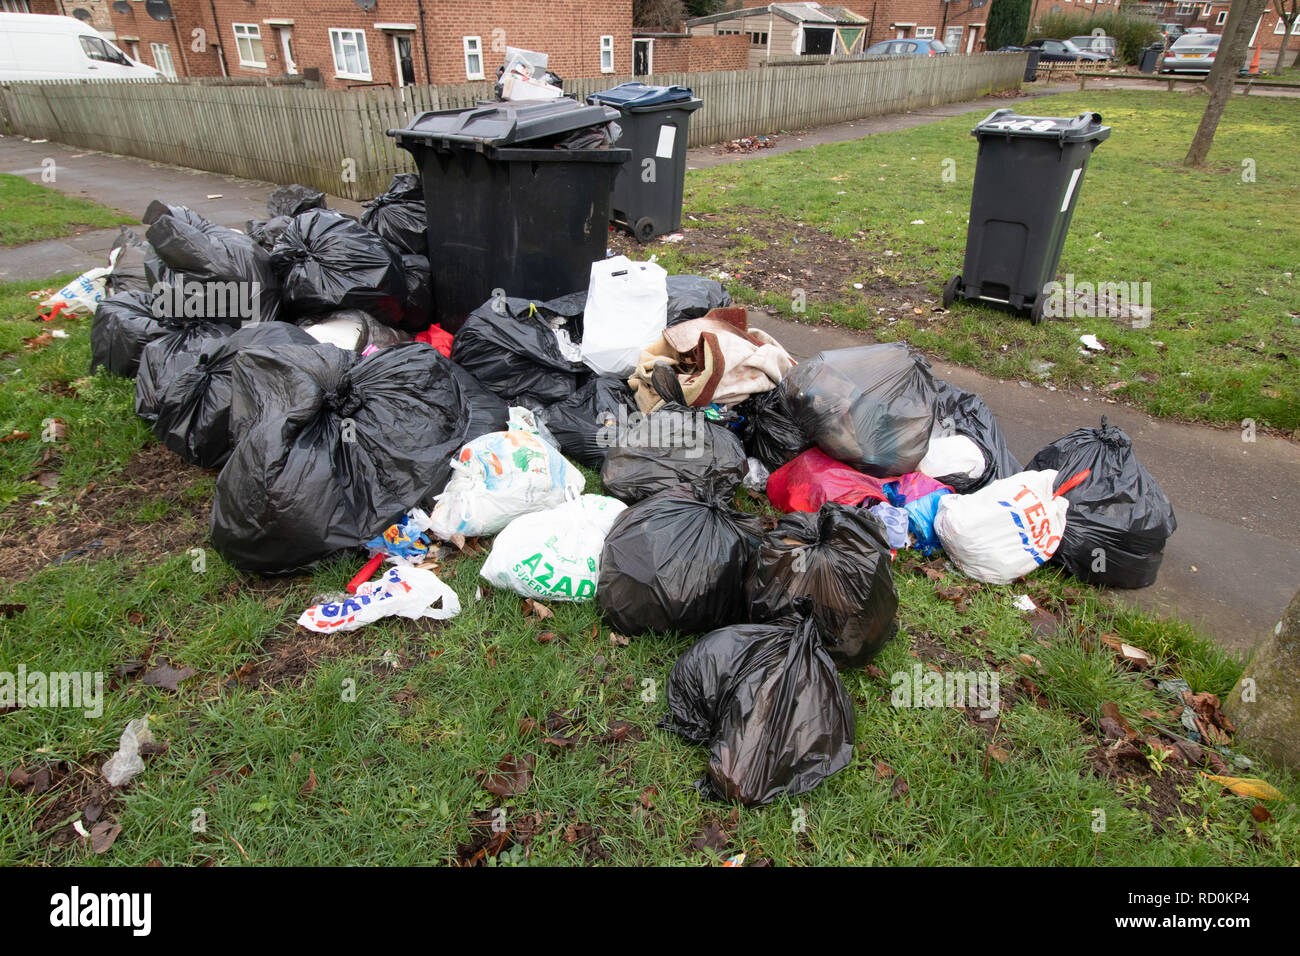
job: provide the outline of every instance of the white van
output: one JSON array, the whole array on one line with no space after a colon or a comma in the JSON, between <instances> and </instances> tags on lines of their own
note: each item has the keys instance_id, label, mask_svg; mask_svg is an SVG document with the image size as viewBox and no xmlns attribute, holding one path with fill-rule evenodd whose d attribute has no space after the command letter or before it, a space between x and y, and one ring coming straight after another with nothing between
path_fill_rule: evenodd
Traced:
<instances>
[{"instance_id":1,"label":"white van","mask_svg":"<svg viewBox=\"0 0 1300 956\"><path fill-rule=\"evenodd\" d=\"M132 59L94 29L74 17L18 13L0 13L0 81L60 79L156 79L161 75L156 69Z\"/></svg>"}]
</instances>

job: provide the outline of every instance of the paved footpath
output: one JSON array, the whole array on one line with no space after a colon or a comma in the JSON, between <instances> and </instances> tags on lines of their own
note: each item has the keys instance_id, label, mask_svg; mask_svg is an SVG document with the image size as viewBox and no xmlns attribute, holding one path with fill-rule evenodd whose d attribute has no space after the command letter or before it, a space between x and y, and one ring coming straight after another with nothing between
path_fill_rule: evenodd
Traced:
<instances>
[{"instance_id":1,"label":"paved footpath","mask_svg":"<svg viewBox=\"0 0 1300 956\"><path fill-rule=\"evenodd\" d=\"M1173 501L1179 521L1156 585L1142 591L1114 593L1157 613L1177 616L1198 624L1229 649L1250 650L1275 623L1300 584L1300 521L1295 520L1295 503L1300 500L1300 444L1266 436L1246 445L1238 431L1172 422L1084 393L996 380L969 369L934 360L935 373L983 396L999 420L1013 452L1024 462L1046 443L1078 427L1097 424L1102 414L1131 434L1140 457ZM187 205L220 224L241 228L249 218L265 218L264 200L274 185L45 143L31 144L12 136L0 138L0 169L39 181L42 158L55 157L58 171L55 187L68 194L85 196L138 217L154 197ZM783 138L779 147L756 154L717 154L706 148L690 151L691 167L760 159L778 152L914 126L963 113L977 113L1024 100L987 98L919 112L864 120ZM75 237L0 250L0 282L43 277L101 266L117 230L97 230ZM839 327L797 324L756 312L753 322L777 337L797 358L871 341L865 334ZM355 213L359 205L332 197L329 205ZM1076 86L1043 87L1041 93L1064 92Z\"/></svg>"}]
</instances>

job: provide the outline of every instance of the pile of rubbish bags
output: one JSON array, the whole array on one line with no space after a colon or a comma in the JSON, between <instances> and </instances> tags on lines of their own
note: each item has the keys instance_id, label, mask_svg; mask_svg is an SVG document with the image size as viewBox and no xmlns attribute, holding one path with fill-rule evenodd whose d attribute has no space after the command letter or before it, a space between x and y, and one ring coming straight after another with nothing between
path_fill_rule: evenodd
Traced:
<instances>
[{"instance_id":1,"label":"pile of rubbish bags","mask_svg":"<svg viewBox=\"0 0 1300 956\"><path fill-rule=\"evenodd\" d=\"M1129 436L1105 422L1064 435L1022 465L1010 451L991 411L978 396L935 377L926 358L901 343L824 351L799 363L766 331L755 329L719 282L617 257L593 263L588 288L543 301L491 292L454 335L431 324L424 200L418 176L403 174L356 219L327 208L323 196L302 186L276 190L262 219L243 232L214 225L187 208L151 203L144 237L124 229L107 267L72 284L50 308L92 309L92 370L136 378L136 410L168 448L195 465L219 470L210 524L212 545L236 568L265 575L297 574L342 555L370 559L348 590L305 610L300 624L319 630L356 628L388 615L447 619L460 611L460 598L425 563L438 545L492 538L479 575L487 586L542 601L595 602L608 624L626 638L693 640L672 669L664 727L710 749L701 792L751 805L805 792L850 763L856 711L838 671L867 666L899 629L894 560L903 548L939 555L974 580L1005 585L1050 562L1092 584L1132 589L1152 584L1176 522L1170 502L1136 457ZM532 77L522 59L511 84Z\"/></svg>"}]
</instances>

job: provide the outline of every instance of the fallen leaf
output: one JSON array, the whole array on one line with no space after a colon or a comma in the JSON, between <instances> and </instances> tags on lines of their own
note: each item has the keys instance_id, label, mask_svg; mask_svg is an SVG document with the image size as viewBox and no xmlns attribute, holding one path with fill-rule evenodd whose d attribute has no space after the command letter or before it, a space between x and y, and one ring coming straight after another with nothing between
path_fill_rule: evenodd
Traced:
<instances>
[{"instance_id":1,"label":"fallen leaf","mask_svg":"<svg viewBox=\"0 0 1300 956\"><path fill-rule=\"evenodd\" d=\"M317 787L317 779L313 769L309 767L309 775L306 782L300 789L300 795L307 796L314 792Z\"/></svg>"},{"instance_id":2,"label":"fallen leaf","mask_svg":"<svg viewBox=\"0 0 1300 956\"><path fill-rule=\"evenodd\" d=\"M867 675L872 678L878 680L883 680L887 679L886 673L878 666L874 664L869 664L866 668Z\"/></svg>"},{"instance_id":3,"label":"fallen leaf","mask_svg":"<svg viewBox=\"0 0 1300 956\"><path fill-rule=\"evenodd\" d=\"M58 473L47 469L36 472L32 477L32 480L43 487L49 489L53 489L57 488L58 482Z\"/></svg>"},{"instance_id":4,"label":"fallen leaf","mask_svg":"<svg viewBox=\"0 0 1300 956\"><path fill-rule=\"evenodd\" d=\"M1207 774L1201 774L1220 784L1231 792L1239 796L1251 797L1262 800L1285 800L1285 795L1270 784L1260 778L1245 778Z\"/></svg>"},{"instance_id":5,"label":"fallen leaf","mask_svg":"<svg viewBox=\"0 0 1300 956\"><path fill-rule=\"evenodd\" d=\"M543 737L542 742L556 747L560 749L576 749L576 739L571 737L566 737L559 735Z\"/></svg>"},{"instance_id":6,"label":"fallen leaf","mask_svg":"<svg viewBox=\"0 0 1300 956\"><path fill-rule=\"evenodd\" d=\"M526 617L535 617L539 620L545 620L553 617L554 612L547 606L530 598L525 598L522 602L523 615Z\"/></svg>"},{"instance_id":7,"label":"fallen leaf","mask_svg":"<svg viewBox=\"0 0 1300 956\"><path fill-rule=\"evenodd\" d=\"M33 351L45 348L54 341L54 337L46 330L34 336L23 338L24 347L29 350Z\"/></svg>"},{"instance_id":8,"label":"fallen leaf","mask_svg":"<svg viewBox=\"0 0 1300 956\"><path fill-rule=\"evenodd\" d=\"M640 802L642 807L647 810L652 810L654 807L653 797L658 794L658 789L652 786L644 789L640 795Z\"/></svg>"},{"instance_id":9,"label":"fallen leaf","mask_svg":"<svg viewBox=\"0 0 1300 956\"><path fill-rule=\"evenodd\" d=\"M1002 764L1008 763L1009 758L1009 754L1002 748L996 744L990 743L986 749L988 756Z\"/></svg>"},{"instance_id":10,"label":"fallen leaf","mask_svg":"<svg viewBox=\"0 0 1300 956\"><path fill-rule=\"evenodd\" d=\"M1103 732L1106 731L1108 722L1119 730L1117 734L1106 733L1107 738L1114 739L1121 737L1131 740L1136 739L1138 735L1122 715L1116 703L1112 701L1105 701L1101 706Z\"/></svg>"},{"instance_id":11,"label":"fallen leaf","mask_svg":"<svg viewBox=\"0 0 1300 956\"><path fill-rule=\"evenodd\" d=\"M894 779L890 795L894 799L904 798L909 792L910 788L906 781L903 777L899 776Z\"/></svg>"},{"instance_id":12,"label":"fallen leaf","mask_svg":"<svg viewBox=\"0 0 1300 956\"><path fill-rule=\"evenodd\" d=\"M0 443L6 443L15 441L26 440L30 438L30 433L21 431L16 429L8 435L0 436Z\"/></svg>"},{"instance_id":13,"label":"fallen leaf","mask_svg":"<svg viewBox=\"0 0 1300 956\"><path fill-rule=\"evenodd\" d=\"M610 643L612 646L623 647L629 646L631 640L627 637L613 632L610 633Z\"/></svg>"},{"instance_id":14,"label":"fallen leaf","mask_svg":"<svg viewBox=\"0 0 1300 956\"><path fill-rule=\"evenodd\" d=\"M532 782L535 757L531 754L525 754L517 757L513 754L507 754L497 765L497 772L487 776L483 783L483 788L500 797L506 798L522 794L528 789Z\"/></svg>"},{"instance_id":15,"label":"fallen leaf","mask_svg":"<svg viewBox=\"0 0 1300 956\"><path fill-rule=\"evenodd\" d=\"M730 844L730 837L728 833L717 820L713 820L700 829L692 839L690 843L691 849L696 852L707 850L719 852L725 849Z\"/></svg>"},{"instance_id":16,"label":"fallen leaf","mask_svg":"<svg viewBox=\"0 0 1300 956\"><path fill-rule=\"evenodd\" d=\"M176 669L166 658L162 658L157 666L144 675L143 681L145 685L159 687L176 692L180 683L195 675L197 671L187 667Z\"/></svg>"},{"instance_id":17,"label":"fallen leaf","mask_svg":"<svg viewBox=\"0 0 1300 956\"><path fill-rule=\"evenodd\" d=\"M1046 670L1036 657L1026 653L1023 653L1018 656L1019 661L1026 666L1034 668L1041 675L1046 673Z\"/></svg>"},{"instance_id":18,"label":"fallen leaf","mask_svg":"<svg viewBox=\"0 0 1300 956\"><path fill-rule=\"evenodd\" d=\"M112 846L122 829L121 825L114 824L104 821L95 825L90 833L93 851L97 855L105 853Z\"/></svg>"},{"instance_id":19,"label":"fallen leaf","mask_svg":"<svg viewBox=\"0 0 1300 956\"><path fill-rule=\"evenodd\" d=\"M552 631L545 631L536 636L537 643L550 643L556 639L556 634Z\"/></svg>"},{"instance_id":20,"label":"fallen leaf","mask_svg":"<svg viewBox=\"0 0 1300 956\"><path fill-rule=\"evenodd\" d=\"M529 717L525 717L518 720L517 725L518 732L522 735L527 735L536 732L539 726L538 722L535 718Z\"/></svg>"},{"instance_id":21,"label":"fallen leaf","mask_svg":"<svg viewBox=\"0 0 1300 956\"><path fill-rule=\"evenodd\" d=\"M881 761L876 763L874 770L876 781L894 776L895 770L885 762Z\"/></svg>"},{"instance_id":22,"label":"fallen leaf","mask_svg":"<svg viewBox=\"0 0 1300 956\"><path fill-rule=\"evenodd\" d=\"M1251 816L1259 823L1269 822L1272 818L1270 811L1262 804L1257 804L1251 808Z\"/></svg>"}]
</instances>

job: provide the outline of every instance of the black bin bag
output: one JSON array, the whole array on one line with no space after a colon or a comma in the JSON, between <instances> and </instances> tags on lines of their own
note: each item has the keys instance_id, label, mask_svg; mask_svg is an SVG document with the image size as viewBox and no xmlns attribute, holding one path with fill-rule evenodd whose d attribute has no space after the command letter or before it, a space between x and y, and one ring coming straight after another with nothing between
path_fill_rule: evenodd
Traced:
<instances>
[{"instance_id":1,"label":"black bin bag","mask_svg":"<svg viewBox=\"0 0 1300 956\"><path fill-rule=\"evenodd\" d=\"M696 275L679 274L667 276L666 283L668 296L667 311L667 326L705 315L714 308L729 307L733 299L719 282Z\"/></svg>"},{"instance_id":2,"label":"black bin bag","mask_svg":"<svg viewBox=\"0 0 1300 956\"><path fill-rule=\"evenodd\" d=\"M277 216L267 220L250 220L246 221L245 231L252 239L269 252L273 249L280 236L292 221L290 216Z\"/></svg>"},{"instance_id":3,"label":"black bin bag","mask_svg":"<svg viewBox=\"0 0 1300 956\"><path fill-rule=\"evenodd\" d=\"M424 190L419 175L414 173L401 173L393 177L387 190L367 203L361 219L362 225L388 241L401 255L409 254L427 257L429 251Z\"/></svg>"},{"instance_id":4,"label":"black bin bag","mask_svg":"<svg viewBox=\"0 0 1300 956\"><path fill-rule=\"evenodd\" d=\"M207 221L184 207L168 207L170 211L155 217L146 233L146 240L166 268L158 281L197 283L203 286L204 313L199 318L211 321L220 321L237 327L245 321L268 322L278 319L280 305L279 282L271 266L270 254L249 235ZM183 297L188 301L191 292L182 286ZM156 202L149 209L155 212Z\"/></svg>"},{"instance_id":5,"label":"black bin bag","mask_svg":"<svg viewBox=\"0 0 1300 956\"><path fill-rule=\"evenodd\" d=\"M551 323L561 320L574 341L580 341L580 319L585 299L585 294L579 297L570 296L544 303L536 303L528 299L504 298L491 299L473 311L454 336L451 358L472 373L484 386L513 405L544 406L569 398L592 376L591 371L576 358L566 357Z\"/></svg>"},{"instance_id":6,"label":"black bin bag","mask_svg":"<svg viewBox=\"0 0 1300 956\"><path fill-rule=\"evenodd\" d=\"M979 478L971 479L965 475L933 476L942 483L951 486L957 494L967 494L977 490L989 483L1018 473L1024 469L1009 449L994 416L982 398L946 381L936 379L934 383L936 391L936 408L935 435L962 435L972 440L979 448L985 458L985 467Z\"/></svg>"},{"instance_id":7,"label":"black bin bag","mask_svg":"<svg viewBox=\"0 0 1300 956\"><path fill-rule=\"evenodd\" d=\"M695 486L708 484L728 501L740 486L747 471L746 455L739 438L727 427L708 420L702 410L671 403L648 415L638 415L633 424L617 430L614 447L608 449L601 471L601 479L607 494L630 504L677 485Z\"/></svg>"},{"instance_id":8,"label":"black bin bag","mask_svg":"<svg viewBox=\"0 0 1300 956\"><path fill-rule=\"evenodd\" d=\"M857 714L827 650L815 615L804 598L793 614L771 623L736 625L709 632L680 657L670 673L667 695L670 712L661 725L710 748L707 775L697 786L707 796L752 806L807 792L852 762Z\"/></svg>"},{"instance_id":9,"label":"black bin bag","mask_svg":"<svg viewBox=\"0 0 1300 956\"><path fill-rule=\"evenodd\" d=\"M281 295L285 306L293 318L342 309L363 309L386 324L396 327L402 324L406 284L399 255L384 240L355 221L333 210L314 209L297 216L285 229L271 252L271 263L282 284Z\"/></svg>"},{"instance_id":10,"label":"black bin bag","mask_svg":"<svg viewBox=\"0 0 1300 956\"><path fill-rule=\"evenodd\" d=\"M198 321L186 323L168 334L149 343L141 353L136 381L134 408L137 415L152 425L157 418L163 386L192 367L222 339L235 333L233 327L224 324Z\"/></svg>"},{"instance_id":11,"label":"black bin bag","mask_svg":"<svg viewBox=\"0 0 1300 956\"><path fill-rule=\"evenodd\" d=\"M168 335L183 324L167 319L160 319L154 314L152 293L143 291L126 291L106 297L98 303L92 320L90 333L92 356L90 368L91 373L102 367L112 374L127 377L136 377L142 351L150 342Z\"/></svg>"},{"instance_id":12,"label":"black bin bag","mask_svg":"<svg viewBox=\"0 0 1300 956\"><path fill-rule=\"evenodd\" d=\"M1155 582L1162 561L1165 542L1178 527L1170 500L1134 453L1130 437L1103 417L1100 428L1079 428L1037 452L1027 470L1058 470L1057 486L1087 468L1090 476L1064 494L1069 503L1061 542L1052 560L1061 564L1074 576L1092 584L1129 589L1146 587Z\"/></svg>"},{"instance_id":13,"label":"black bin bag","mask_svg":"<svg viewBox=\"0 0 1300 956\"><path fill-rule=\"evenodd\" d=\"M791 613L797 600L808 598L832 659L840 668L864 667L896 633L898 598L892 575L890 549L882 523L863 509L828 502L817 513L795 512L781 517L775 529L765 534L748 581L748 593L753 621L771 621Z\"/></svg>"},{"instance_id":14,"label":"black bin bag","mask_svg":"<svg viewBox=\"0 0 1300 956\"><path fill-rule=\"evenodd\" d=\"M146 292L152 289L145 263L150 257L156 255L148 243L127 226L122 226L110 254L111 268L105 283L108 295L128 291Z\"/></svg>"},{"instance_id":15,"label":"black bin bag","mask_svg":"<svg viewBox=\"0 0 1300 956\"><path fill-rule=\"evenodd\" d=\"M777 387L764 392L755 393L738 405L737 410L743 419L742 438L746 454L757 459L770 471L775 471L812 445L791 415L781 389Z\"/></svg>"},{"instance_id":16,"label":"black bin bag","mask_svg":"<svg viewBox=\"0 0 1300 956\"><path fill-rule=\"evenodd\" d=\"M655 631L702 632L748 618L744 584L761 536L760 518L734 510L713 488L676 486L633 505L619 515L605 540L596 595L602 612L618 632L629 635Z\"/></svg>"},{"instance_id":17,"label":"black bin bag","mask_svg":"<svg viewBox=\"0 0 1300 956\"><path fill-rule=\"evenodd\" d=\"M592 378L566 398L536 410L537 419L553 436L566 457L593 468L599 468L616 440L620 429L638 409L634 397L625 380L607 376L598 376Z\"/></svg>"},{"instance_id":18,"label":"black bin bag","mask_svg":"<svg viewBox=\"0 0 1300 956\"><path fill-rule=\"evenodd\" d=\"M472 435L463 390L447 359L425 343L407 343L362 357L327 344L284 346L274 350L246 349L237 356L233 367L230 427L234 450L217 480L211 519L212 544L234 567L267 575L297 573L333 555L360 547L414 505L427 508L449 478L451 458Z\"/></svg>"},{"instance_id":19,"label":"black bin bag","mask_svg":"<svg viewBox=\"0 0 1300 956\"><path fill-rule=\"evenodd\" d=\"M904 345L893 343L824 351L786 373L780 387L791 413L806 437L826 454L874 477L892 477L914 472L926 453L935 417L935 391L928 361Z\"/></svg>"},{"instance_id":20,"label":"black bin bag","mask_svg":"<svg viewBox=\"0 0 1300 956\"><path fill-rule=\"evenodd\" d=\"M402 320L399 327L407 332L417 333L426 329L432 324L433 292L429 260L424 255L404 254L401 258L404 280L404 290Z\"/></svg>"},{"instance_id":21,"label":"black bin bag","mask_svg":"<svg viewBox=\"0 0 1300 956\"><path fill-rule=\"evenodd\" d=\"M322 191L299 184L291 184L276 188L267 196L266 205L268 215L272 218L284 217L291 218L311 209L326 207L325 195Z\"/></svg>"},{"instance_id":22,"label":"black bin bag","mask_svg":"<svg viewBox=\"0 0 1300 956\"><path fill-rule=\"evenodd\" d=\"M244 349L263 349L273 351L288 345L315 345L315 340L307 332L289 323L273 322L247 326L219 339L210 340L188 367L178 369L179 361L172 362L173 374L158 384L152 428L155 435L165 446L188 462L204 467L219 468L232 453L229 426L232 368L236 356Z\"/></svg>"}]
</instances>

